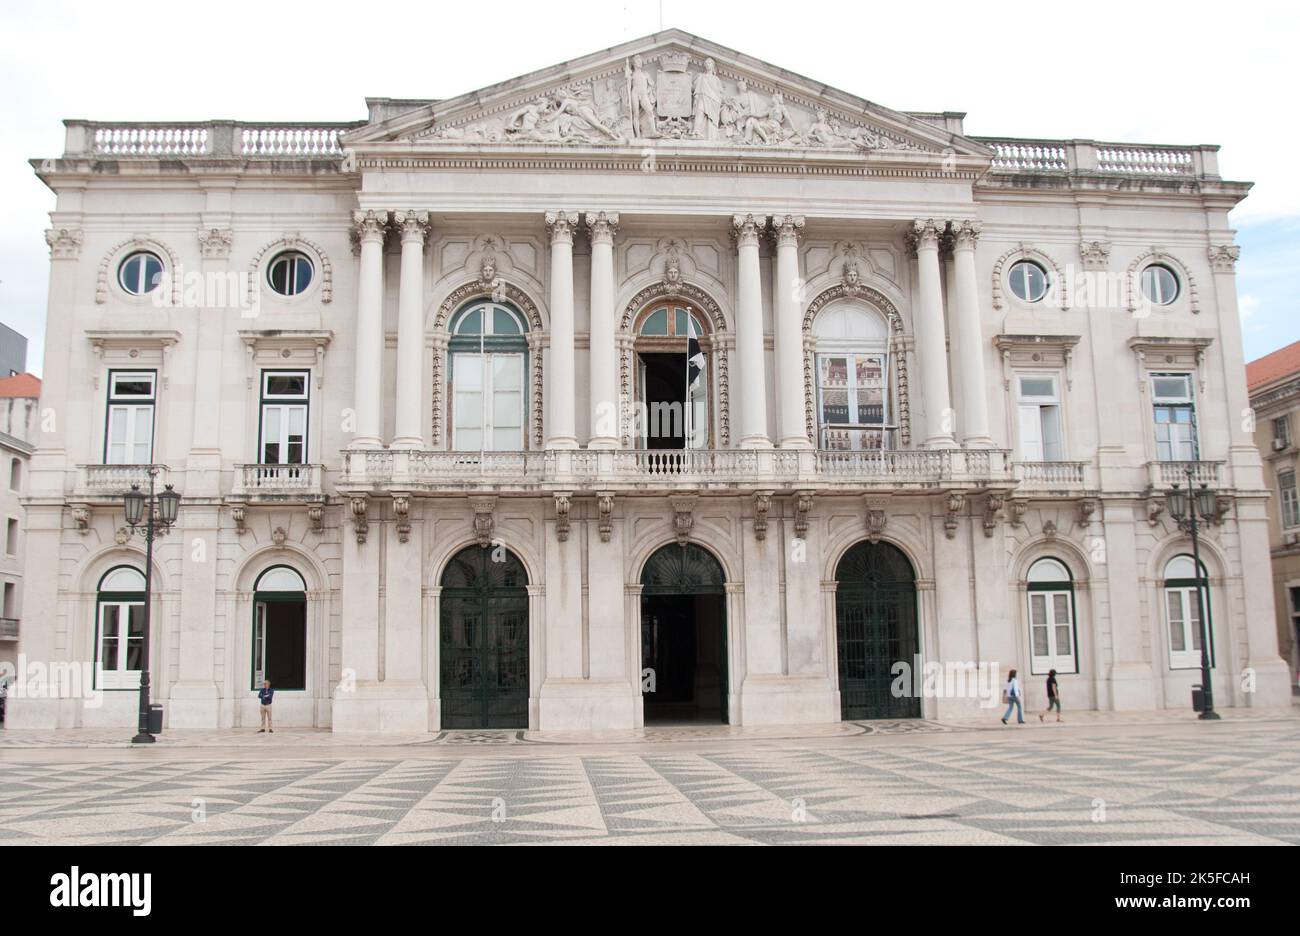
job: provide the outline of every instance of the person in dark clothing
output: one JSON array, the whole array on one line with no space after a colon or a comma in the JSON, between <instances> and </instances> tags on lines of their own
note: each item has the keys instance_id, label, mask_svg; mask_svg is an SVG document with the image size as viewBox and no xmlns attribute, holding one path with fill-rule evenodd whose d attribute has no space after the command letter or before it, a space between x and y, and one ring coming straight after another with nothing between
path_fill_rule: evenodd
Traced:
<instances>
[{"instance_id":1,"label":"person in dark clothing","mask_svg":"<svg viewBox=\"0 0 1300 936\"><path fill-rule=\"evenodd\" d=\"M263 686L258 693L261 715L261 727L257 733L273 733L272 720L272 704L274 692L268 680L263 682Z\"/></svg>"},{"instance_id":2,"label":"person in dark clothing","mask_svg":"<svg viewBox=\"0 0 1300 936\"><path fill-rule=\"evenodd\" d=\"M1046 683L1048 704L1046 710L1039 713L1040 722L1044 720L1047 713L1055 709L1057 714L1056 721L1061 723L1061 707L1056 670L1050 669Z\"/></svg>"}]
</instances>

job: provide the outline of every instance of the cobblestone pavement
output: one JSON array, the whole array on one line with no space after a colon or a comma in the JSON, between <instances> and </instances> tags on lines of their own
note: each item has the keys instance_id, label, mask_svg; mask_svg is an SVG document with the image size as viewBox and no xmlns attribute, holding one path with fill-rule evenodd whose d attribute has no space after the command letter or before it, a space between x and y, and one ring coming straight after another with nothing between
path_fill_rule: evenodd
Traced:
<instances>
[{"instance_id":1,"label":"cobblestone pavement","mask_svg":"<svg viewBox=\"0 0 1300 936\"><path fill-rule=\"evenodd\" d=\"M1229 713L1221 723L1198 723L1185 715L1140 719L1096 718L1004 729L1000 724L868 723L800 729L664 729L632 737L539 740L528 733L452 733L374 740L312 732L175 734L152 748L122 747L120 734L78 732L7 734L0 741L0 843L139 844L772 843L1078 843L1300 843L1300 718L1291 712Z\"/></svg>"}]
</instances>

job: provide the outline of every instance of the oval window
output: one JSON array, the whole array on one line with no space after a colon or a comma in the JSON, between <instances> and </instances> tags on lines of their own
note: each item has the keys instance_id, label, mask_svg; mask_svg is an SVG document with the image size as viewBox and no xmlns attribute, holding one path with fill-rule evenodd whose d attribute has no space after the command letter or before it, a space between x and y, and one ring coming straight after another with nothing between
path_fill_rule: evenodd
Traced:
<instances>
[{"instance_id":1,"label":"oval window","mask_svg":"<svg viewBox=\"0 0 1300 936\"><path fill-rule=\"evenodd\" d=\"M1022 301L1031 302L1038 302L1045 296L1047 289L1047 275L1042 267L1032 261L1019 261L1012 266L1009 273L1010 288L1013 294Z\"/></svg>"},{"instance_id":2,"label":"oval window","mask_svg":"<svg viewBox=\"0 0 1300 936\"><path fill-rule=\"evenodd\" d=\"M162 262L158 256L148 251L138 251L130 254L120 264L118 274L119 283L126 292L132 295L143 295L149 293L160 284L163 268Z\"/></svg>"},{"instance_id":3,"label":"oval window","mask_svg":"<svg viewBox=\"0 0 1300 936\"><path fill-rule=\"evenodd\" d=\"M306 255L297 251L287 251L276 256L271 263L268 272L268 282L273 291L284 296L295 296L306 290L313 278L313 265Z\"/></svg>"}]
</instances>

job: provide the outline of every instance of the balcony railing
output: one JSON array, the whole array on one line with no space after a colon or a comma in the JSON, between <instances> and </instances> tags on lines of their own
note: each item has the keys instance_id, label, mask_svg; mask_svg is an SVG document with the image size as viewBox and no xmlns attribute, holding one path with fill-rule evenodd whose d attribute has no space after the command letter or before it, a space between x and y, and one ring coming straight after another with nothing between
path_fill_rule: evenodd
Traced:
<instances>
[{"instance_id":1,"label":"balcony railing","mask_svg":"<svg viewBox=\"0 0 1300 936\"><path fill-rule=\"evenodd\" d=\"M79 496L90 497L117 497L130 491L132 485L139 485L142 491L147 491L149 484L149 473L151 469L157 469L158 475L156 483L159 490L168 482L170 469L164 465L86 465L80 466L77 492Z\"/></svg>"},{"instance_id":2,"label":"balcony railing","mask_svg":"<svg viewBox=\"0 0 1300 936\"><path fill-rule=\"evenodd\" d=\"M1085 173L1133 177L1218 178L1217 147L1107 143L1085 140L1044 140L1001 138L977 138L995 152L991 167L993 172L1018 174Z\"/></svg>"},{"instance_id":3,"label":"balcony railing","mask_svg":"<svg viewBox=\"0 0 1300 936\"><path fill-rule=\"evenodd\" d=\"M1088 478L1087 463L1082 461L1047 461L1043 462L1016 462L1014 468L1015 475L1020 484L1020 489L1039 491L1081 491L1087 488Z\"/></svg>"},{"instance_id":4,"label":"balcony railing","mask_svg":"<svg viewBox=\"0 0 1300 936\"><path fill-rule=\"evenodd\" d=\"M313 464L247 464L236 466L236 479L232 495L247 497L268 497L281 498L299 496L321 496L322 465Z\"/></svg>"},{"instance_id":5,"label":"balcony railing","mask_svg":"<svg viewBox=\"0 0 1300 936\"><path fill-rule=\"evenodd\" d=\"M4 617L0 619L0 640L9 641L17 640L19 638L20 626L20 619Z\"/></svg>"},{"instance_id":6,"label":"balcony railing","mask_svg":"<svg viewBox=\"0 0 1300 936\"><path fill-rule=\"evenodd\" d=\"M1187 483L1187 470L1192 470L1192 483L1198 485L1203 483L1215 487L1221 486L1222 461L1153 461L1148 464L1150 483L1153 488L1167 488L1177 484Z\"/></svg>"},{"instance_id":7,"label":"balcony railing","mask_svg":"<svg viewBox=\"0 0 1300 936\"><path fill-rule=\"evenodd\" d=\"M890 487L932 487L946 484L1009 485L1013 480L1006 450L879 451L867 452L778 449L726 449L722 450L587 450L524 452L443 452L388 450L346 450L341 487L382 487L415 489L556 486L664 488L735 486L793 486L801 484Z\"/></svg>"},{"instance_id":8,"label":"balcony railing","mask_svg":"<svg viewBox=\"0 0 1300 936\"><path fill-rule=\"evenodd\" d=\"M215 120L203 122L110 122L66 121L65 158L128 159L164 159L341 160L343 153L338 139L343 132L362 126L365 122L319 123L251 123Z\"/></svg>"}]
</instances>

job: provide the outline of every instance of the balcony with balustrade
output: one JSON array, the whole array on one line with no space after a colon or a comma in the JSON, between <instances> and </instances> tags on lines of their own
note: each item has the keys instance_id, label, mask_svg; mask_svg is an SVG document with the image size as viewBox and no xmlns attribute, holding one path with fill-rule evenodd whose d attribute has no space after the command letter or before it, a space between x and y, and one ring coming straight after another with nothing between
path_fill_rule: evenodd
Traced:
<instances>
[{"instance_id":1,"label":"balcony with balustrade","mask_svg":"<svg viewBox=\"0 0 1300 936\"><path fill-rule=\"evenodd\" d=\"M344 451L342 472L335 486L342 491L355 492L392 490L435 493L524 493L558 490L606 490L629 493L720 492L814 488L824 491L934 492L944 490L1008 489L1015 484L1007 450L819 451L770 448L766 449L678 450L551 450L527 452L453 452L388 449L354 449Z\"/></svg>"},{"instance_id":2,"label":"balcony with balustrade","mask_svg":"<svg viewBox=\"0 0 1300 936\"><path fill-rule=\"evenodd\" d=\"M251 503L302 503L320 501L325 498L323 484L324 466L317 464L243 464L235 466L234 479L231 491L232 498Z\"/></svg>"},{"instance_id":3,"label":"balcony with balustrade","mask_svg":"<svg viewBox=\"0 0 1300 936\"><path fill-rule=\"evenodd\" d=\"M134 484L142 490L147 491L150 483L150 470L157 470L156 486L161 491L165 484L172 483L169 466L158 464L79 465L72 495L75 500L90 503L109 503L120 504L122 496L129 492Z\"/></svg>"},{"instance_id":4,"label":"balcony with balustrade","mask_svg":"<svg viewBox=\"0 0 1300 936\"><path fill-rule=\"evenodd\" d=\"M1217 146L1203 145L1180 146L1171 145L1112 143L1084 140L1056 140L976 137L995 152L989 171L995 175L1042 175L1111 177L1115 178L1218 179Z\"/></svg>"}]
</instances>

